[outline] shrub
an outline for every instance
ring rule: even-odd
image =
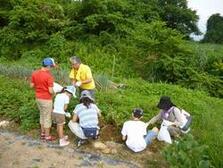
[[[0,115],[3,116],[8,117],[19,123],[21,128],[24,130],[29,130],[35,128],[37,128],[39,124],[39,113],[37,109],[33,92],[31,89],[28,89],[28,85],[25,81],[17,80],[12,80],[9,78],[4,78],[0,75],[0,88],[1,86],[2,90],[0,93],[0,97],[4,98],[1,100],[0,104],[0,108],[1,110]]]
[[[187,135],[187,136],[183,138],[178,141],[176,141],[170,146],[168,146],[164,149],[163,154],[166,159],[170,164],[170,167],[185,168],[185,167],[196,168],[207,168],[212,167],[210,162],[210,158],[208,155],[208,146],[206,145],[202,145],[197,142],[192,135]]]

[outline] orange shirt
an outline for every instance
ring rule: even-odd
[[[44,99],[51,100],[52,98],[52,96],[49,91],[49,87],[53,87],[53,83],[54,81],[53,77],[50,72],[51,71],[44,71],[40,69],[41,70],[37,70],[32,73],[31,81],[34,85],[36,98],[40,99]]]

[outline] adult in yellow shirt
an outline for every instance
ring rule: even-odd
[[[76,56],[72,56],[70,59],[71,65],[72,63],[72,68],[70,72],[69,77],[72,81],[72,83],[75,87],[79,87],[81,93],[83,90],[87,90],[92,94],[90,95],[94,96],[95,83],[92,75],[91,70],[89,66],[81,63],[81,59],[80,58]]]

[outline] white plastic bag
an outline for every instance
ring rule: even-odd
[[[159,132],[157,138],[159,141],[163,141],[167,143],[172,144],[172,140],[168,130],[167,127],[168,129],[168,125],[172,125],[172,122],[171,122],[164,120],[161,125],[160,131]]]
[[[63,87],[59,84],[54,82],[53,85],[53,89],[54,93],[57,93],[62,91]]]

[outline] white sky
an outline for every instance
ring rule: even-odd
[[[206,23],[209,17],[213,14],[220,13],[221,16],[223,16],[223,0],[187,0],[188,2],[188,7],[192,9],[197,11],[197,15],[198,15],[200,19],[199,18],[198,26],[200,30],[200,31],[204,33],[206,30]]]

